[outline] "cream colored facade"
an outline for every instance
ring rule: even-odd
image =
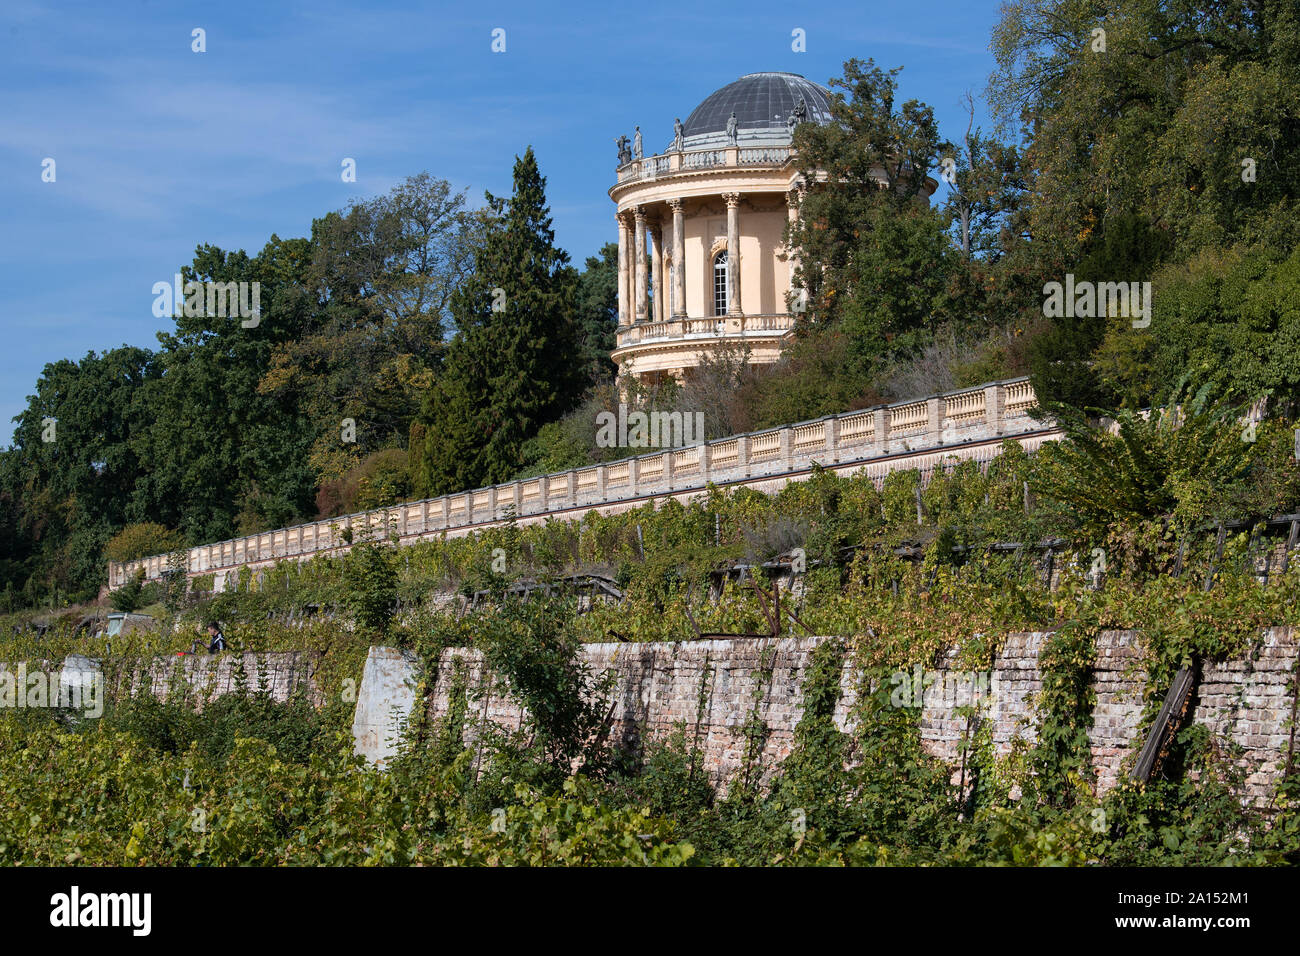
[[[649,383],[666,375],[685,380],[705,355],[726,344],[747,346],[753,364],[776,361],[795,324],[790,294],[797,253],[784,245],[785,228],[797,215],[802,185],[790,144],[794,128],[801,122],[829,122],[828,91],[792,73],[759,73],[747,75],[714,92],[691,113],[685,124],[676,123],[672,143],[660,154],[641,156],[639,127],[636,148],[621,155],[616,184],[608,191],[617,208],[619,247],[619,324],[614,359],[621,371]]]
[[[704,354],[723,343],[748,345],[753,363],[774,362],[795,321],[787,302],[795,258],[782,242],[786,224],[796,215],[799,196],[798,178],[789,147],[730,148],[673,153],[634,161],[619,169],[619,182],[609,192],[618,205],[619,247],[619,328],[613,357],[621,370],[648,381],[667,373],[682,379]],[[726,292],[718,302],[718,259],[726,256]]]

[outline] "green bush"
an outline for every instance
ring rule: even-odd
[[[155,522],[143,522],[126,525],[104,545],[104,556],[108,561],[125,562],[145,557],[164,554],[178,549],[184,546],[184,539],[180,533]]]
[[[391,622],[397,594],[397,573],[392,549],[373,542],[364,542],[354,546],[344,558],[341,603],[353,613],[358,625],[379,631],[385,631]]]

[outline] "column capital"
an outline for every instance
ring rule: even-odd
[[[672,198],[665,201],[674,214],[682,212],[683,208],[683,200],[680,198]]]
[[[633,214],[637,223],[644,223],[646,220],[646,214],[645,207],[641,205],[633,206]]]
[[[740,193],[736,192],[729,192],[721,194],[729,209],[735,208],[739,205],[740,197]]]

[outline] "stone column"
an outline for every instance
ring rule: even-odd
[[[802,190],[792,189],[787,194],[787,204],[788,222],[790,230],[794,229],[798,221],[800,203],[802,196]],[[789,289],[793,294],[795,286],[795,275],[799,262],[798,248],[791,244],[787,244],[786,255],[789,273]],[[791,305],[792,310],[796,312],[805,312],[805,307],[796,299]]]
[[[985,426],[988,434],[995,436],[1003,433],[1003,420],[1005,412],[1005,387],[1001,385],[992,385],[985,388]]]
[[[646,222],[643,208],[638,206],[634,212],[634,226],[635,232],[634,243],[635,311],[635,322],[640,323],[647,321],[647,290],[645,261],[646,257],[645,242]]]
[[[657,222],[652,224],[649,231],[653,298],[652,306],[654,322],[664,322],[668,317],[664,308],[664,300],[662,230],[660,224]]]
[[[890,442],[891,412],[887,406],[877,407],[873,412],[874,443],[877,447],[877,453],[883,455],[889,452]]]
[[[944,412],[944,401],[940,398],[931,398],[926,401],[927,413],[927,434],[932,435],[941,435]]]
[[[740,264],[738,206],[740,197],[738,193],[722,194],[727,206],[727,255],[728,297],[728,315],[737,316],[742,314],[739,268]]]
[[[685,284],[684,223],[682,199],[668,200],[673,213],[673,245],[672,250],[673,272],[673,316],[686,317],[685,297],[686,293]]]
[[[621,212],[616,215],[618,227],[618,327],[624,327],[631,324],[631,317],[629,305],[629,276],[628,263],[630,252],[627,218],[625,214]]]

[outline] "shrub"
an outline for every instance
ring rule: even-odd
[[[353,547],[344,560],[342,604],[353,614],[358,625],[381,631],[386,630],[391,622],[397,594],[397,575],[393,553],[390,548],[371,542],[364,542]]]
[[[134,576],[123,586],[110,593],[109,598],[111,606],[118,612],[129,613],[144,605],[144,586],[145,572],[141,567]]]
[[[104,545],[104,555],[107,560],[115,562],[126,562],[149,556],[164,554],[183,547],[184,541],[180,532],[171,530],[160,524],[152,522],[128,524]]]

